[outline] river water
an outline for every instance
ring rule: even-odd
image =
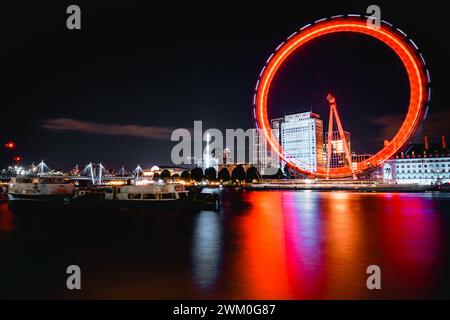
[[[450,193],[370,193],[281,191],[258,191],[252,192],[224,191],[221,212],[203,211],[199,212],[91,208],[76,208],[69,206],[10,208],[7,202],[0,203],[0,298],[45,298],[206,299],[365,299],[450,298]],[[77,264],[81,269],[82,289],[70,291],[66,287],[66,267]],[[367,290],[368,265],[378,265],[381,270],[381,290]]]

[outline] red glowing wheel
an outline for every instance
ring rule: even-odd
[[[258,128],[260,128],[272,150],[291,167],[301,173],[321,178],[325,177],[336,178],[347,177],[367,171],[384,162],[395,154],[413,137],[420,125],[426,113],[425,111],[429,104],[431,95],[429,72],[426,67],[425,61],[414,42],[402,31],[383,21],[379,28],[368,25],[364,17],[350,15],[346,17],[338,16],[319,20],[314,23],[301,28],[299,32],[293,34],[284,41],[269,58],[260,75],[256,88],[254,99],[255,116]],[[316,172],[309,171],[286,157],[278,141],[272,133],[267,114],[267,100],[272,81],[285,60],[297,49],[311,41],[322,36],[341,32],[351,32],[370,36],[382,42],[392,49],[402,62],[407,73],[410,89],[410,95],[408,111],[404,120],[399,130],[388,144],[370,158],[358,163],[355,168],[350,166],[335,168],[330,168],[328,175],[324,167],[318,167]]]

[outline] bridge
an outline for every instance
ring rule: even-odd
[[[122,166],[117,175],[110,174],[101,163],[96,164],[91,162],[92,163],[87,164],[84,169],[80,171],[77,166],[72,170],[70,174],[66,175],[69,179],[76,181],[90,181],[94,185],[101,185],[106,183],[109,181],[125,181],[131,179],[139,180],[140,175],[144,172],[139,164],[130,174]],[[48,176],[52,176],[53,172],[42,160],[37,166],[32,168],[30,173],[39,177]],[[13,178],[18,176],[18,173],[12,173],[0,174],[0,181],[7,182]]]
[[[119,171],[118,175],[113,175],[109,173],[101,163],[96,164],[91,162],[78,174],[73,175],[69,175],[70,179],[78,181],[90,181],[94,185],[101,185],[109,181],[125,181],[131,179],[138,180],[141,173],[143,173],[143,170],[139,164],[134,171],[133,170],[130,176],[126,171],[123,166]],[[78,171],[76,166],[75,173]]]

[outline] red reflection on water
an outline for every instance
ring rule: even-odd
[[[326,269],[323,262],[322,245],[322,239],[318,236],[322,230],[320,215],[317,199],[317,194],[313,193],[298,193],[288,192],[283,194],[282,210],[285,226],[284,231],[288,281],[294,298],[320,297],[324,289]]]
[[[271,299],[372,298],[419,297],[425,293],[419,289],[427,290],[428,285],[437,287],[439,282],[432,275],[438,271],[443,242],[439,225],[439,217],[433,210],[432,203],[424,195],[386,194],[366,194],[339,192],[319,193],[292,192],[250,192],[243,195],[251,207],[234,222],[235,231],[239,235],[233,265],[232,277],[237,277],[240,289],[232,298]],[[382,291],[370,291],[366,286],[367,275],[366,270],[370,264],[380,265],[382,272]]]
[[[12,212],[11,212],[7,203],[8,202],[0,202],[0,232],[8,232],[13,230],[14,226],[14,216]]]
[[[360,195],[346,192],[330,192],[321,194],[322,203],[321,210],[325,216],[326,224],[324,238],[326,245],[326,258],[324,262],[327,267],[327,284],[326,291],[322,293],[325,298],[330,298],[334,299],[364,297],[368,294],[366,284],[366,279],[367,255],[371,252],[365,240],[367,236],[364,232],[368,213],[363,210],[360,204]]]
[[[258,299],[288,299],[292,297],[289,286],[286,270],[284,229],[285,225],[283,215],[279,205],[282,203],[282,193],[251,192],[246,195],[252,206],[248,213],[242,217],[237,227],[241,237],[239,244],[237,260],[237,269],[236,271],[241,279],[242,286],[240,294],[241,298]]]
[[[350,204],[351,195],[344,193],[331,193],[327,194],[290,192],[255,192],[248,194],[248,199],[253,205],[240,224],[240,230],[243,236],[239,262],[242,280],[245,285],[245,297],[267,299],[305,299],[353,297],[363,294],[361,291],[365,289],[365,271],[358,262],[363,254],[363,241],[356,210]]]
[[[382,214],[381,227],[383,249],[386,255],[385,264],[388,270],[386,277],[386,286],[395,296],[400,295],[404,297],[418,297],[433,293],[434,288],[440,277],[442,261],[442,252],[445,241],[442,237],[441,226],[441,218],[435,211],[432,198],[426,195],[393,194],[383,197],[384,210]]]

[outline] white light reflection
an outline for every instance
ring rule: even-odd
[[[302,193],[296,193],[295,202],[295,207],[297,210],[297,216],[300,232],[300,236],[303,243],[304,250],[303,254],[308,256],[309,260],[314,263],[319,261],[320,257],[319,253],[320,251],[320,211],[319,204],[320,200],[318,192],[304,192]]]
[[[219,214],[212,211],[202,211],[197,217],[194,225],[194,229],[192,253],[193,276],[195,284],[204,292],[209,292],[214,286],[219,274],[219,270],[221,266],[222,252],[222,228]]]

